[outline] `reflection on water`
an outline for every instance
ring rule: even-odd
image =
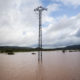
[[[42,51],[38,51],[38,63],[42,63]]]
[[[80,52],[74,52],[68,53],[70,52],[65,52],[65,55],[64,53],[60,51],[56,52],[51,51],[49,52],[43,52],[42,59],[38,61],[38,55],[42,55],[37,53],[39,52],[34,52],[37,54],[33,55],[31,52],[15,53],[15,55],[12,55],[0,54],[0,80],[80,80]]]
[[[44,80],[43,77],[43,72],[44,74],[43,70],[42,57],[42,51],[38,51],[38,62],[37,73],[37,77],[36,75],[37,79],[35,80]]]

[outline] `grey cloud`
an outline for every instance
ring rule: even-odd
[[[80,27],[79,29],[76,33],[75,36],[80,37]]]
[[[36,43],[37,43],[37,38],[32,39],[34,38],[33,37],[37,36],[37,28],[38,30],[37,25],[37,19],[34,12],[34,8],[35,8],[40,4],[39,0],[0,0],[0,45],[24,45],[28,46],[33,44]],[[26,32],[27,33],[23,35],[24,30]]]
[[[40,4],[39,0],[13,0],[15,1],[9,0],[0,0],[0,5],[1,3],[0,8],[0,45],[12,45],[27,46],[34,45],[38,43],[38,20],[37,16],[34,12],[34,8],[35,8]],[[48,27],[42,28],[44,29],[43,34],[43,45],[47,45],[49,47],[50,44],[52,47],[65,46],[71,44],[79,44],[80,42],[79,33],[80,35],[80,30],[78,30],[80,27],[79,28],[80,22],[80,14],[75,16],[74,16],[70,18],[69,18],[66,16],[60,16],[63,18],[60,18],[57,20],[52,17],[51,18],[48,14],[47,17],[44,19],[47,19],[47,23],[48,21],[49,23]],[[31,4],[29,5],[26,4]],[[26,31],[26,35],[25,33]],[[44,22],[45,24],[45,21]]]
[[[56,22],[55,25],[52,23],[51,22],[52,26],[48,29],[45,30],[47,30],[45,34],[43,35],[45,36],[43,40],[45,42],[42,44],[49,45],[53,45],[53,47],[58,46],[65,46],[73,44],[80,44],[80,38],[76,37],[79,36],[80,32],[80,30],[77,29],[80,29],[79,25],[80,25],[79,21],[80,23],[80,14],[76,15],[78,16],[74,16],[70,18],[66,18],[62,17],[63,18],[59,19],[60,20]]]

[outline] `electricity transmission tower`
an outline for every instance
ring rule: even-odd
[[[39,12],[39,34],[38,47],[39,52],[38,55],[38,60],[40,60],[41,59],[42,61],[42,26],[41,28],[42,24],[42,11],[46,10],[47,12],[47,9],[41,6],[37,7],[39,8],[34,9],[34,11]]]

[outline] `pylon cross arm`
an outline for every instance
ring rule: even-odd
[[[47,12],[47,8],[45,8],[41,6],[33,10],[36,11],[41,11],[46,10]]]

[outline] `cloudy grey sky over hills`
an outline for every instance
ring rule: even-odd
[[[43,45],[46,45],[43,47],[56,47],[65,46],[69,45],[80,44],[80,0],[0,0],[0,46],[27,46],[32,47],[33,45],[37,45],[38,41],[38,13],[35,13],[34,10],[37,7],[41,5],[44,7],[48,8],[48,11],[44,11],[43,14],[43,26],[42,24],[43,30]]]

